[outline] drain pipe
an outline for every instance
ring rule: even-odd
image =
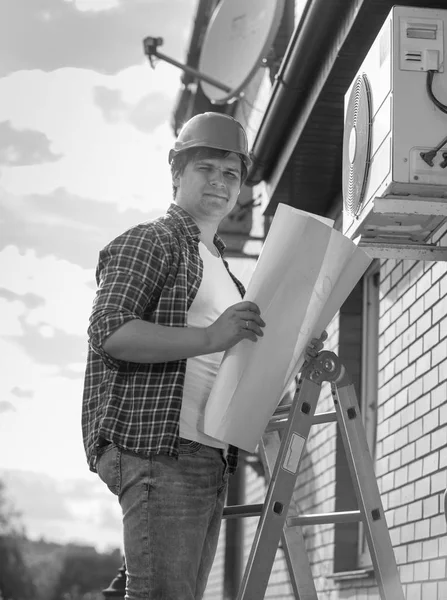
[[[280,68],[276,76],[270,99],[252,148],[253,163],[248,173],[246,184],[253,186],[268,177],[274,166],[274,162],[281,153],[282,148],[287,140],[291,127],[300,117],[301,109],[312,90],[315,82],[322,69],[327,62],[328,51],[339,30],[340,24],[344,22],[346,14],[351,11],[354,4],[359,6],[363,3],[358,0],[309,0],[304,12],[293,33]]]

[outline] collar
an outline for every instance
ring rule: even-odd
[[[200,239],[201,231],[194,219],[186,210],[172,202],[167,212],[170,216],[186,230],[187,234],[196,239]],[[216,233],[213,241],[220,254],[224,253],[226,246],[220,236]]]

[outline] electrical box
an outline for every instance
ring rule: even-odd
[[[396,244],[421,244],[426,242],[445,221],[447,215],[447,10],[396,6],[392,9],[345,96],[345,122],[343,148],[343,233],[352,239],[359,238],[363,246],[369,243]],[[435,98],[430,98],[429,88]]]

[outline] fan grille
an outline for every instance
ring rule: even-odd
[[[344,209],[347,214],[354,216],[359,213],[363,202],[369,172],[371,147],[371,96],[370,85],[365,73],[356,80],[349,99],[344,131],[343,148],[343,187]]]

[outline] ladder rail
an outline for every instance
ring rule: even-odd
[[[292,406],[273,469],[261,517],[259,521],[249,556],[237,600],[259,600],[264,598],[279,543],[286,521],[291,498],[295,487],[298,470],[304,447],[312,422],[318,400],[321,384],[315,383],[309,379],[303,379]],[[303,562],[292,566],[295,573],[298,569],[302,574],[294,578],[303,589],[299,588],[299,600],[318,600],[307,555],[304,550],[303,539],[296,546]],[[281,486],[276,485],[279,475],[281,479]],[[302,536],[300,531],[297,536]]]
[[[301,528],[306,525],[360,522],[364,525],[377,582],[382,600],[405,600],[382,504],[354,387],[351,382],[344,367],[333,352],[323,351],[304,370],[292,403],[289,407],[280,407],[275,413],[271,427],[267,429],[260,443],[260,452],[268,483],[268,489],[264,504],[228,507],[224,508],[224,518],[256,516],[260,517],[244,573],[237,600],[263,600],[280,540],[282,545],[293,591],[297,600],[319,600]],[[318,423],[327,423],[337,421],[348,460],[350,472],[358,502],[359,510],[314,514],[300,514],[293,499],[300,464],[311,426]],[[335,411],[315,414],[323,380],[331,383]],[[288,419],[284,418],[285,408],[289,408]]]
[[[305,541],[301,528],[289,528],[283,526],[281,534],[281,542],[285,560],[289,574],[290,582],[295,598],[306,600],[312,600],[318,596],[315,587],[308,555],[305,548]],[[260,452],[262,461],[265,467],[266,476],[268,484],[270,484],[277,459],[280,450],[281,440],[279,432],[275,432],[262,437],[260,448]],[[292,516],[298,518],[298,512],[296,506],[291,501],[287,514],[287,520]]]

